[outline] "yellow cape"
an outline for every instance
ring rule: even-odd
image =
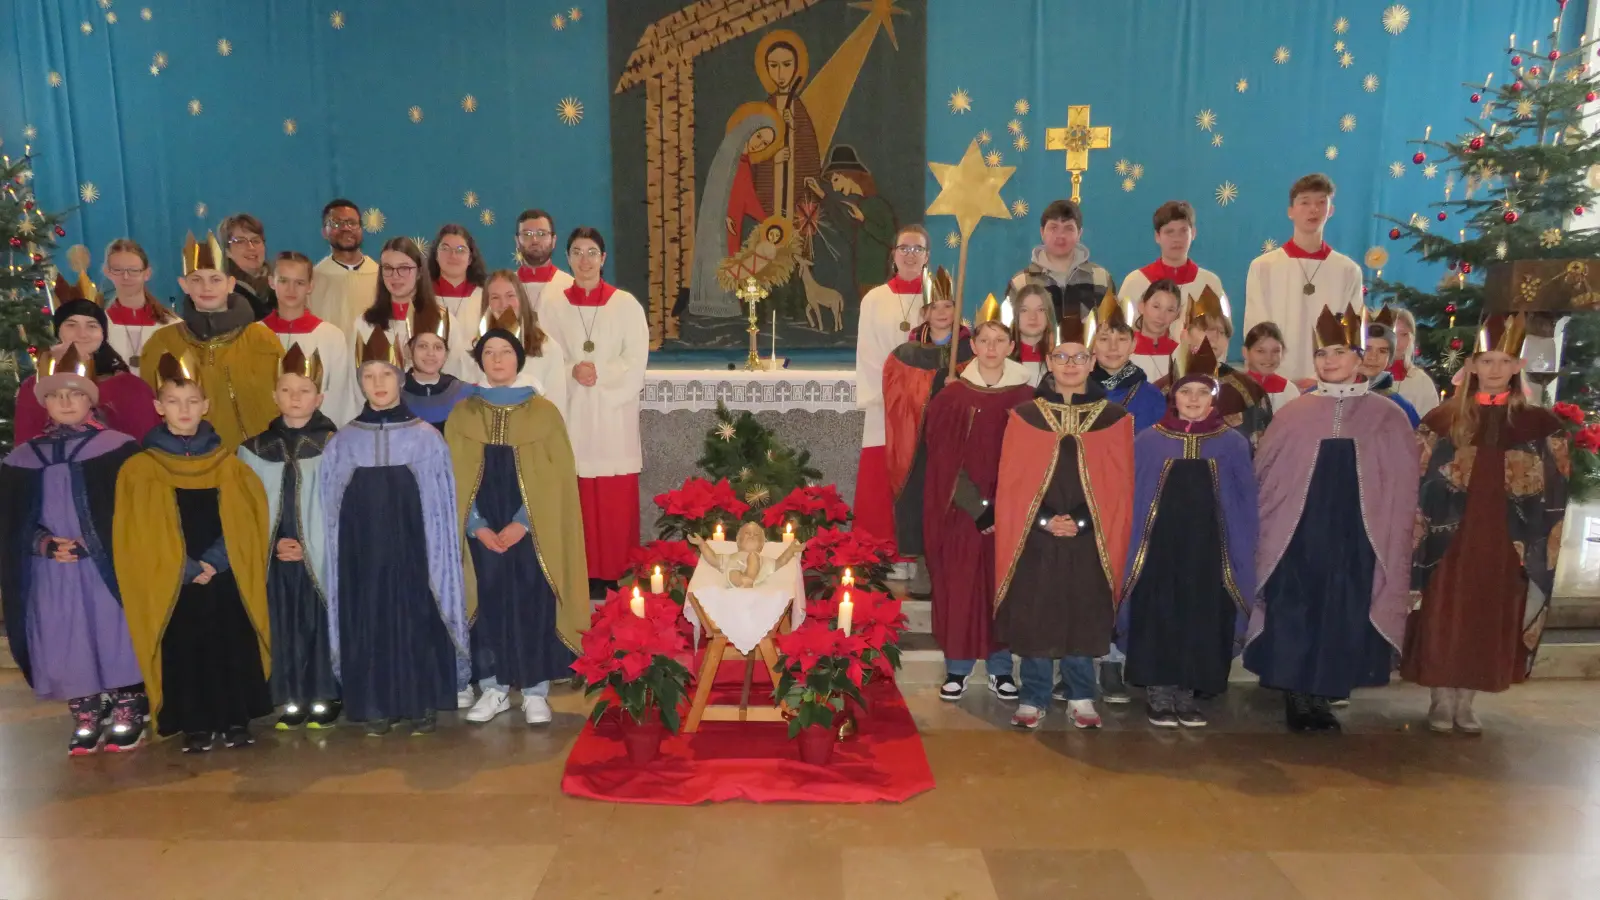
[[[498,407],[475,395],[454,408],[446,422],[445,437],[450,450],[457,489],[458,531],[461,535],[466,608],[469,623],[475,620],[478,604],[475,570],[464,530],[468,513],[480,487],[486,444],[507,444],[515,449],[519,489],[528,516],[540,566],[557,599],[557,627],[562,643],[577,653],[582,631],[587,630],[591,619],[586,554],[574,456],[561,414],[550,400],[536,396],[512,407]],[[530,484],[539,489],[530,493]]]
[[[211,405],[206,419],[213,425],[227,450],[236,449],[246,438],[263,432],[279,413],[274,397],[279,361],[285,352],[278,337],[266,326],[256,322],[208,341],[196,339],[185,324],[179,323],[154,331],[141,349],[141,376],[155,389],[159,389],[157,363],[165,352],[176,357],[188,350],[198,362],[200,383]]]
[[[175,491],[179,489],[217,489],[226,550],[241,597],[257,637],[264,675],[269,675],[271,664],[266,589],[268,537],[268,504],[262,482],[225,446],[200,457],[180,457],[148,449],[129,459],[118,474],[113,530],[113,557],[130,634],[144,677],[153,720],[158,720],[162,705],[161,642],[181,586],[186,556]]]

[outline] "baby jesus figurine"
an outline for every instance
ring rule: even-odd
[[[741,526],[736,535],[736,551],[732,553],[719,553],[700,535],[690,535],[687,540],[699,549],[701,556],[723,574],[730,587],[745,588],[759,585],[803,550],[803,542],[793,542],[775,559],[764,556],[763,551],[767,542],[764,529],[758,523],[748,522]]]

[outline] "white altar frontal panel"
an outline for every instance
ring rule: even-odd
[[[855,374],[853,369],[790,369],[778,371],[710,369],[693,370],[649,369],[641,395],[642,410],[664,412],[714,410],[719,400],[732,410],[785,412],[790,410],[848,412],[856,410]]]

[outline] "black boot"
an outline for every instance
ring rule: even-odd
[[[73,731],[69,747],[69,755],[75,756],[92,754],[99,751],[104,731],[103,720],[106,713],[107,703],[104,694],[95,694],[69,700],[68,706],[73,720]]]
[[[1323,697],[1310,697],[1310,721],[1313,729],[1320,732],[1330,732],[1337,733],[1342,731],[1342,726],[1331,710],[1331,698]]]
[[[1286,722],[1290,731],[1296,733],[1305,733],[1315,728],[1312,718],[1312,707],[1310,695],[1294,692],[1285,692]]]
[[[284,731],[296,729],[305,724],[309,716],[309,711],[307,707],[295,701],[291,701],[284,705],[284,710],[275,724],[275,729]]]
[[[334,727],[342,709],[342,703],[337,700],[321,700],[313,702],[310,706],[310,715],[306,724],[309,729],[326,729]]]

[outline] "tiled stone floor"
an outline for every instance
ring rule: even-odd
[[[554,727],[532,731],[511,714],[480,728],[449,720],[434,737],[370,739],[347,727],[324,738],[266,733],[257,747],[193,758],[164,743],[128,757],[67,758],[62,749],[68,725],[57,704],[36,704],[15,673],[4,673],[0,689],[0,898],[111,896],[119,898],[246,897],[699,898],[876,898],[948,900],[1394,898],[1600,898],[1600,684],[1538,681],[1480,703],[1489,733],[1480,738],[1434,735],[1419,727],[1426,693],[1406,685],[1357,695],[1341,737],[1283,734],[1276,699],[1251,686],[1236,686],[1213,709],[1214,726],[1202,733],[1155,733],[1136,706],[1111,712],[1101,733],[1073,733],[1057,709],[1035,735],[1005,728],[1006,709],[976,689],[958,706],[940,704],[929,687],[911,697],[940,787],[902,806],[619,806],[568,799],[558,792],[560,767],[581,719],[581,698],[558,687]]]

